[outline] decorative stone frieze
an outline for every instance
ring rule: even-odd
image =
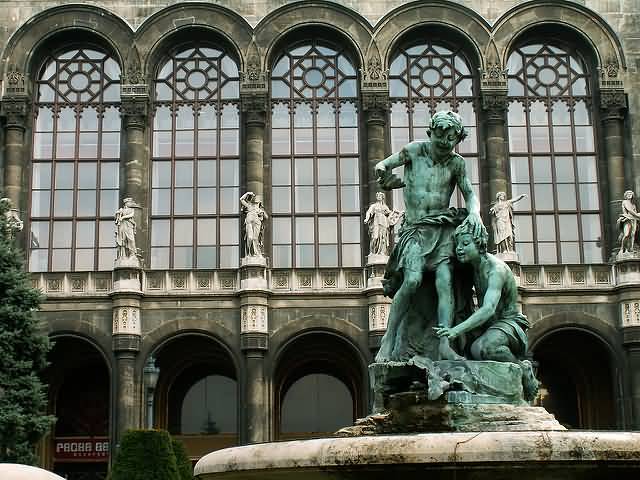
[[[141,335],[140,309],[138,307],[130,306],[125,306],[121,307],[113,307],[113,326],[112,335],[121,334]]]
[[[480,69],[481,77],[481,89],[504,90],[506,91],[507,87],[508,70],[504,68],[498,63],[488,63],[485,69]]]
[[[628,327],[640,327],[640,300],[623,301],[620,306],[621,308],[621,325],[623,328]]]
[[[268,310],[266,305],[243,305],[241,308],[241,333],[256,332],[268,333]]]
[[[387,326],[390,305],[386,303],[379,303],[377,304],[373,304],[369,306],[369,331],[382,331],[386,330]]]
[[[619,63],[614,59],[608,59],[602,66],[598,68],[599,74],[599,83],[600,89],[618,89],[623,90],[624,86],[620,73],[621,73]]]
[[[254,91],[267,92],[268,88],[269,72],[268,70],[262,71],[259,62],[255,59],[248,61],[246,71],[239,71],[240,83],[240,87],[241,91]]]
[[[380,58],[377,54],[373,54],[367,61],[364,68],[360,69],[361,73],[361,85],[363,92],[367,90],[373,90],[388,91],[388,78],[389,70],[384,70]]]
[[[27,83],[25,74],[14,67],[11,67],[5,76],[5,88],[4,95],[9,96],[27,96],[26,85]]]

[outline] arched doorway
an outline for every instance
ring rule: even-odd
[[[46,380],[49,384],[49,409],[57,418],[48,447],[52,449],[48,463],[56,474],[71,480],[102,480],[106,477],[109,454],[109,433],[110,371],[103,355],[94,345],[83,339],[71,336],[61,336],[53,339],[53,347],[48,356],[50,365],[45,373]]]
[[[608,429],[616,427],[614,388],[616,376],[611,364],[610,353],[602,340],[590,332],[576,328],[568,328],[555,331],[545,336],[534,345],[533,350],[534,359],[539,363],[537,375],[541,383],[540,391],[536,402],[555,415],[558,421],[569,428]]]
[[[279,357],[275,375],[275,432],[278,439],[310,438],[326,436],[343,427],[351,425],[358,416],[362,416],[366,409],[364,402],[366,382],[363,372],[363,361],[355,347],[337,335],[327,332],[310,332],[300,336],[289,343],[284,349]]]
[[[183,335],[170,340],[158,348],[154,354],[156,367],[160,370],[155,396],[154,427],[165,428],[175,437],[183,442],[191,459],[196,460],[205,454],[215,450],[238,444],[238,387],[236,366],[230,353],[221,343],[208,336],[194,333]]]

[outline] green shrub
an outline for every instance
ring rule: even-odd
[[[193,470],[191,461],[188,456],[185,448],[182,442],[172,437],[172,444],[175,456],[180,480],[193,480]]]
[[[168,432],[161,430],[129,430],[123,435],[110,476],[110,480],[182,480],[177,468],[176,459],[172,445],[172,441]]]

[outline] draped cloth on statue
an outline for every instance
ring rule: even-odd
[[[455,306],[454,324],[464,321],[473,311],[472,275],[470,268],[457,262],[454,258],[455,241],[454,236],[455,228],[462,223],[467,216],[467,209],[457,209],[452,207],[445,211],[425,215],[413,223],[404,223],[399,233],[399,237],[392,251],[386,267],[383,283],[385,295],[392,298],[402,284],[405,270],[422,272],[422,283],[413,297],[406,315],[400,322],[396,342],[407,341],[409,345],[404,360],[420,354],[437,360],[439,340],[433,332],[433,327],[438,326],[437,315],[437,295],[435,287],[435,270],[444,262],[453,264],[453,282]],[[462,338],[459,351],[465,350],[464,340]]]

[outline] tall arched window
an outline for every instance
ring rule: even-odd
[[[434,113],[441,110],[453,110],[461,116],[470,136],[455,148],[466,160],[467,172],[475,192],[479,197],[478,147],[476,106],[477,100],[473,71],[470,63],[461,50],[438,42],[420,41],[401,47],[391,61],[389,74],[390,98],[392,103],[390,123],[392,151],[397,152],[410,141],[427,139],[426,130]],[[403,208],[402,189],[395,189],[393,198],[395,208]],[[458,206],[464,205],[461,195],[456,188],[456,193],[452,198],[452,204]]]
[[[155,103],[152,148],[151,268],[237,268],[239,255],[239,153],[239,83],[237,62],[221,48],[201,45],[178,48],[159,68],[155,81]]]
[[[272,113],[272,207],[273,267],[310,267],[361,266],[360,232],[359,147],[356,68],[342,48],[311,39],[288,49],[277,58],[273,66],[271,79]]]
[[[120,92],[120,67],[115,60],[102,51],[90,48],[75,48],[56,53],[46,60],[36,80],[37,93],[34,104],[34,125],[29,213],[30,223],[30,250],[29,267],[31,271],[62,271],[105,270],[113,268],[115,253],[113,215],[118,206],[120,141],[121,121],[119,112]]]
[[[511,179],[513,197],[526,193],[526,198],[514,204],[517,250],[523,263],[602,263],[600,199],[597,165],[597,150],[594,134],[589,72],[583,59],[574,51],[558,44],[532,43],[515,49],[509,57],[508,66],[509,109],[508,114]]]

